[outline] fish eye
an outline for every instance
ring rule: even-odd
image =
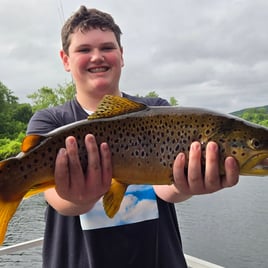
[[[251,139],[250,140],[250,145],[249,143],[250,147],[252,147],[254,149],[259,149],[261,146],[261,142],[257,139],[253,138]]]

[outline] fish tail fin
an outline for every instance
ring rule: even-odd
[[[121,183],[114,179],[113,178],[111,186],[108,192],[104,195],[103,200],[103,204],[105,212],[108,217],[113,218],[116,213],[117,213],[119,209],[125,193],[128,186],[127,184]]]
[[[8,224],[14,214],[22,199],[18,200],[10,202],[5,202],[1,200],[0,201],[0,245],[2,245],[4,241],[6,232],[7,230]]]

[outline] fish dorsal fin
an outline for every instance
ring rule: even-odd
[[[24,153],[28,152],[30,150],[40,144],[46,137],[40,135],[32,134],[27,136],[23,139],[23,141],[21,147],[21,151]]]
[[[89,115],[88,119],[107,118],[119,115],[124,114],[140,111],[145,109],[149,107],[144,104],[133,101],[123,97],[109,95],[105,95],[98,106],[96,111],[93,114]]]

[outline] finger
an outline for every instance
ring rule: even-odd
[[[69,184],[73,191],[81,189],[82,186],[83,188],[84,182],[84,175],[79,156],[78,152],[78,148],[76,140],[73,136],[70,136],[66,138],[66,149],[68,157],[69,169],[69,177],[70,179]]]
[[[225,187],[231,187],[237,184],[239,180],[239,167],[236,161],[233,157],[227,157],[225,161],[225,170],[226,174],[222,181],[222,186]]]
[[[221,180],[219,170],[219,160],[218,145],[214,142],[209,142],[206,148],[206,159],[205,178],[205,187],[208,192],[213,192],[219,190],[221,187]]]
[[[65,148],[61,148],[58,153],[56,158],[55,165],[54,177],[55,177],[56,190],[60,196],[64,195],[68,192],[69,184],[69,177],[68,158],[67,153]]]
[[[201,170],[201,146],[199,142],[193,142],[191,145],[189,155],[188,174],[188,182],[192,192],[194,193],[198,193],[203,191],[204,187],[204,183],[203,176]]]
[[[185,170],[185,157],[184,153],[179,153],[176,158],[173,165],[173,170],[174,184],[175,186],[180,192],[187,193],[189,192],[189,187],[187,179],[185,175],[184,168]]]
[[[95,185],[100,185],[101,183],[101,179],[100,181],[101,175],[101,167],[99,151],[95,138],[92,134],[88,134],[85,138],[85,144],[87,149],[88,155],[88,160],[87,175],[87,179],[89,183],[93,180],[94,180],[95,181]],[[97,180],[95,180],[93,179],[97,178]]]
[[[100,147],[101,157],[102,175],[102,183],[105,189],[106,187],[107,191],[111,184],[112,174],[112,162],[111,155],[108,144],[106,143],[102,143]]]

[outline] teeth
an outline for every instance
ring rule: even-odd
[[[104,72],[108,70],[108,68],[106,67],[97,67],[99,68],[95,68],[89,69],[89,72],[96,73],[100,72]]]

